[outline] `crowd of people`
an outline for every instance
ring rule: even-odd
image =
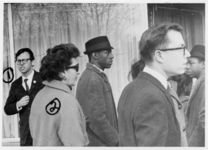
[[[89,61],[86,65],[86,69],[82,73],[78,81],[75,96],[72,92],[72,89],[76,84],[79,72],[79,62],[77,58],[80,56],[80,52],[74,44],[70,43],[57,45],[47,50],[47,54],[42,58],[39,73],[33,69],[34,56],[32,50],[28,48],[22,48],[16,54],[15,58],[18,70],[23,74],[12,83],[8,98],[4,107],[4,110],[7,115],[19,114],[20,120],[19,124],[20,128],[20,145],[23,146],[179,146],[205,146],[205,47],[202,45],[194,45],[191,51],[187,50],[183,35],[183,29],[179,24],[173,23],[164,23],[147,29],[142,35],[139,44],[140,60],[132,65],[130,73],[133,79],[123,90],[119,99],[118,108],[116,108],[110,83],[104,71],[106,69],[110,69],[114,58],[112,52],[113,48],[110,43],[107,36],[99,36],[88,40],[85,44],[86,51],[84,52],[88,57]],[[193,84],[193,78],[197,81]]]

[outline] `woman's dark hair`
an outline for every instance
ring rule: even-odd
[[[191,91],[192,83],[192,78],[185,74],[181,74],[183,75],[179,75],[173,76],[169,79],[177,82],[177,92],[178,96],[182,96],[186,95],[184,96],[189,96]]]
[[[62,80],[62,79],[59,75],[60,72],[64,72],[68,66],[70,66],[72,62],[71,61],[72,57],[73,58],[79,57],[80,53],[78,49],[74,44],[70,43],[67,44],[61,44],[56,46],[52,48],[47,50],[47,54],[43,58],[41,61],[40,73],[43,80],[51,81],[52,80]]]
[[[145,64],[143,60],[142,59],[138,61],[137,61],[131,65],[131,72],[130,70],[129,75],[131,75],[132,79],[135,79],[140,72],[143,71],[143,70],[145,66]]]
[[[32,62],[35,58],[34,59],[34,55],[31,49],[29,48],[23,48],[19,49],[15,56],[15,60],[17,60],[17,57],[23,53],[26,52],[30,55],[30,59]]]

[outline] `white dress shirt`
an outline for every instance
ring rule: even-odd
[[[168,83],[166,78],[161,74],[155,70],[154,70],[147,66],[145,66],[143,70],[143,72],[145,72],[151,75],[157,79],[164,87],[166,89],[167,89]]]
[[[29,89],[31,88],[33,76],[34,76],[34,70],[32,70],[32,72],[26,77],[22,76],[22,85],[25,90],[26,90],[26,86],[24,80],[27,79],[28,79],[27,82]],[[23,108],[22,107],[18,107],[16,102],[16,106],[18,112],[19,111]]]
[[[27,82],[29,89],[31,88],[33,76],[34,76],[34,70],[32,70],[32,72],[26,77],[22,76],[22,85],[26,91],[26,86],[24,80],[27,79],[28,79]]]

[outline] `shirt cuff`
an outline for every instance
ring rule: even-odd
[[[18,107],[17,103],[16,102],[16,107],[17,111],[19,111],[23,108],[22,107]]]

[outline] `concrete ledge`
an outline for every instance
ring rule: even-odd
[[[20,146],[20,139],[18,138],[6,138],[2,139],[2,146]]]

